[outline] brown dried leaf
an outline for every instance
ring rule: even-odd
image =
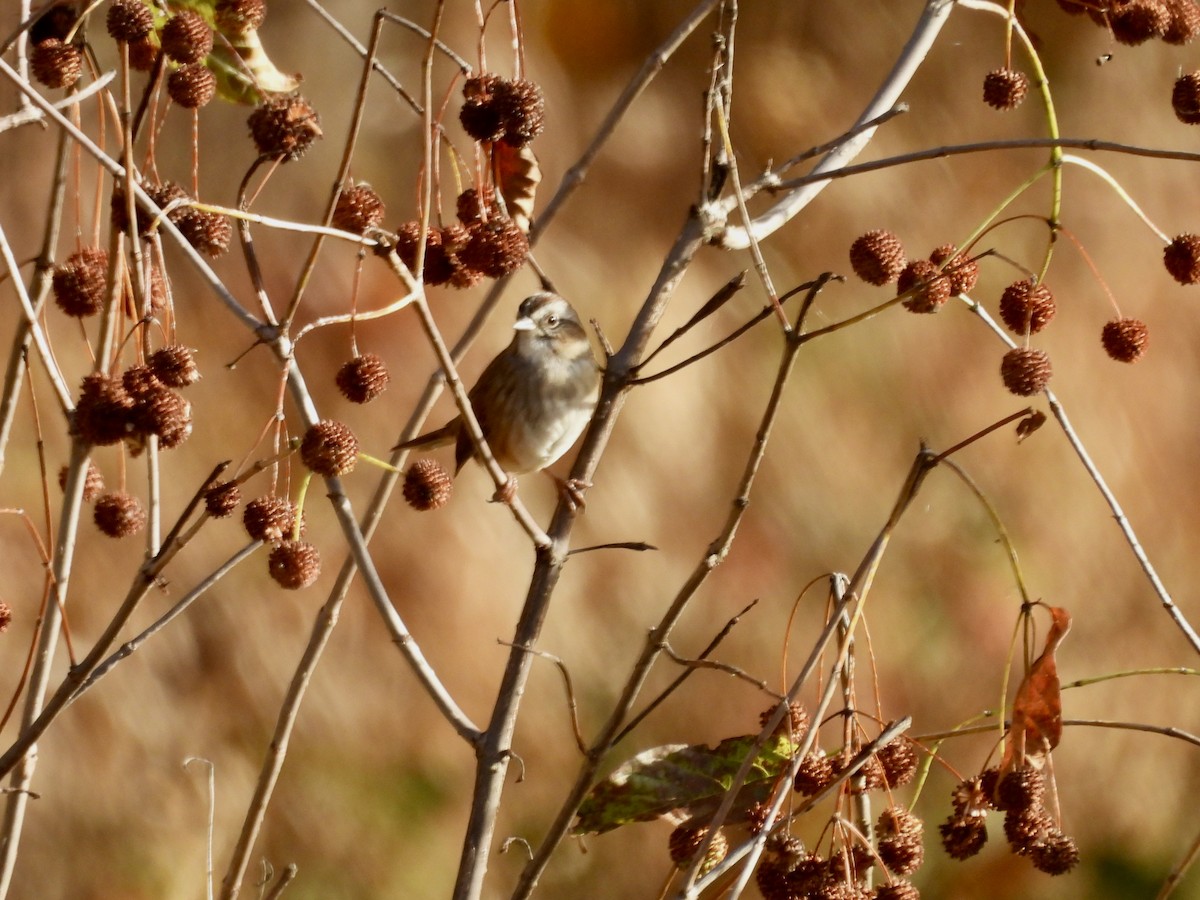
[[[1040,411],[1034,411],[1019,421],[1016,429],[1018,444],[1030,436],[1035,432],[1042,427],[1046,420],[1046,414]]]
[[[1052,622],[1043,653],[1034,661],[1017,691],[1013,706],[1012,721],[1007,737],[1004,757],[1000,768],[1001,778],[1011,770],[1027,766],[1042,769],[1050,752],[1060,743],[1062,728],[1062,715],[1060,685],[1056,664],[1055,652],[1071,626],[1071,617],[1066,609],[1049,606]]]
[[[538,161],[529,146],[514,148],[503,141],[492,144],[493,172],[496,185],[511,219],[524,232],[528,234],[533,214],[537,188],[542,178]]]

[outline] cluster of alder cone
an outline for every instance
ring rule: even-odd
[[[978,262],[949,243],[934,250],[927,259],[908,260],[899,237],[887,230],[871,230],[853,241],[849,253],[852,270],[865,282],[879,287],[895,281],[899,294],[907,297],[901,304],[913,313],[936,313],[952,296],[970,293],[978,280]],[[1026,339],[1042,330],[1054,317],[1057,309],[1051,288],[1031,278],[1012,282],[1001,294],[998,311],[1000,318],[1013,334]],[[1000,368],[1003,383],[1014,395],[1031,396],[1047,388],[1052,372],[1049,356],[1042,350],[1021,345],[1005,353]],[[1102,326],[1100,340],[1105,352],[1114,360],[1130,363],[1138,361],[1147,350],[1148,330],[1144,322],[1135,318],[1119,316]],[[1173,239],[1164,250],[1164,264],[1175,280],[1186,285],[1200,283],[1200,235],[1184,234]]]
[[[799,763],[793,786],[798,795],[813,797],[840,783],[843,794],[881,792],[889,804],[878,814],[870,844],[856,830],[834,827],[831,849],[825,854],[806,848],[801,840],[789,834],[786,822],[775,824],[764,846],[764,854],[754,875],[764,900],[919,900],[920,891],[909,879],[924,863],[924,823],[920,817],[893,799],[891,792],[914,781],[920,760],[917,745],[900,735],[874,751],[850,780],[846,774],[858,748],[848,747],[831,757],[819,747],[809,751]],[[1036,868],[1051,875],[1067,874],[1079,861],[1075,841],[1062,833],[1046,809],[1046,780],[1040,771],[1027,766],[1003,774],[995,767],[958,784],[951,793],[953,812],[939,828],[942,845],[949,856],[962,861],[978,853],[987,842],[986,815],[991,810],[1005,811],[1004,833],[1014,854],[1028,857]],[[691,820],[678,825],[669,836],[668,848],[672,863],[681,868],[688,867],[707,840],[708,845],[699,871],[707,872],[724,859],[730,846],[723,828],[711,833],[708,824]],[[797,741],[811,724],[803,705],[793,703],[783,727]],[[752,835],[761,832],[767,811],[765,804],[756,804],[735,817]],[[868,887],[868,874],[878,865],[887,881]],[[774,712],[773,708],[762,713],[763,725]]]
[[[465,79],[459,121],[476,146],[476,183],[458,194],[454,222],[408,220],[391,233],[382,229],[384,202],[367,183],[351,183],[340,192],[331,221],[335,228],[376,239],[380,256],[392,251],[429,286],[444,284],[461,289],[512,273],[526,261],[534,194],[541,177],[530,144],[544,129],[545,105],[540,88],[532,81],[486,73]],[[213,70],[214,26],[224,40],[255,31],[266,19],[266,0],[218,0],[211,25],[199,12],[183,7],[157,14],[143,0],[109,0],[105,26],[130,69],[151,73],[147,93],[163,79],[171,102],[195,114],[215,97],[219,86]],[[91,447],[124,442],[136,456],[152,435],[162,450],[176,447],[192,432],[191,407],[177,391],[200,377],[188,349],[174,341],[141,359],[142,340],[128,341],[140,358],[122,371],[102,370],[84,377],[72,422],[73,433]],[[114,294],[126,319],[137,323],[145,311],[173,322],[172,296],[162,254],[155,241],[159,222],[133,205],[118,182],[111,193],[111,228],[129,233],[132,210],[138,235],[149,245],[144,272],[130,273],[123,260],[110,260],[103,247],[79,246],[53,272],[54,303],[66,316],[82,320],[99,314]],[[321,570],[318,550],[302,540],[303,517],[293,503],[271,493],[246,502],[242,521],[250,537],[273,545],[268,568],[279,585],[292,590],[312,584]],[[299,159],[322,134],[317,112],[303,96],[292,92],[262,95],[246,123],[260,160],[285,163]],[[77,9],[58,4],[30,25],[32,77],[50,89],[71,89],[80,78],[88,59]],[[227,216],[204,208],[178,183],[153,179],[138,182],[193,248],[213,259],[229,248],[233,230]],[[323,420],[300,441],[300,459],[317,475],[336,476],[352,470],[359,444],[348,426]],[[105,493],[99,468],[89,464],[84,498],[96,501],[94,520],[103,533],[121,538],[139,532],[147,520],[140,501],[123,490]],[[353,403],[366,403],[383,393],[390,376],[380,356],[363,352],[341,366],[335,378],[340,392]],[[438,463],[422,458],[406,472],[403,493],[408,503],[421,511],[440,507],[449,500],[452,479]],[[213,484],[205,494],[206,512],[215,517],[230,516],[241,503],[240,486],[247,476]]]

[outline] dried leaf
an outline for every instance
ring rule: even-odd
[[[1034,661],[1017,691],[1013,706],[1012,721],[1007,737],[1004,757],[1000,769],[1002,776],[1012,770],[1028,766],[1039,769],[1043,767],[1049,754],[1060,743],[1062,728],[1062,715],[1060,686],[1055,657],[1058,646],[1069,630],[1071,623],[1071,615],[1063,608],[1049,607],[1053,622],[1042,654]]]
[[[1042,427],[1046,420],[1046,414],[1040,411],[1034,411],[1019,421],[1016,430],[1018,441],[1020,443]]]
[[[217,77],[218,94],[225,100],[247,105],[258,105],[267,95],[292,92],[298,88],[302,80],[299,75],[284,73],[273,62],[262,45],[257,29],[246,27],[233,32],[223,32],[224,41],[218,40],[206,63]],[[186,4],[206,17],[210,24],[215,24],[215,0],[187,0]]]
[[[757,740],[757,734],[728,738],[714,748],[703,745],[667,745],[647,750],[627,761],[591,790],[581,805],[573,831],[577,834],[600,833],[637,821],[649,821],[682,812],[682,818],[692,820],[709,818],[731,786],[735,775]],[[742,811],[765,797],[799,747],[785,735],[773,735],[759,752],[734,808]]]
[[[502,140],[492,145],[493,169],[495,182],[511,219],[525,233],[529,232],[534,209],[537,188],[542,178],[538,161],[529,145],[516,149]]]

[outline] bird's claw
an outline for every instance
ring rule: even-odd
[[[583,493],[594,485],[590,482],[580,479],[561,479],[554,476],[556,482],[562,495],[572,512],[586,510],[586,503]]]
[[[491,501],[507,504],[511,504],[516,495],[518,486],[516,476],[508,475],[507,480],[504,485],[497,489]]]

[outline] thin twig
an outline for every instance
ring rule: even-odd
[[[630,719],[612,741],[614,746],[624,740],[631,732],[680,687],[693,673],[695,669],[688,668],[679,675],[639,712]],[[713,653],[719,645],[739,622],[741,618],[758,604],[757,598],[728,620],[722,628],[698,655],[695,659],[703,660]]]
[[[580,728],[578,713],[578,705],[569,670],[561,658],[542,650],[535,648],[521,648],[552,663],[558,668],[562,678],[566,695],[573,734],[578,748],[581,754],[586,754],[587,747]],[[508,646],[506,642],[498,641],[503,646]]]
[[[669,644],[664,644],[663,653],[670,659],[684,668],[696,670],[703,669],[708,669],[722,672],[744,681],[769,695],[776,700],[782,699],[779,695],[768,689],[768,683],[764,680],[753,676],[738,667],[718,661],[697,658],[693,659],[681,656],[672,649]]]

